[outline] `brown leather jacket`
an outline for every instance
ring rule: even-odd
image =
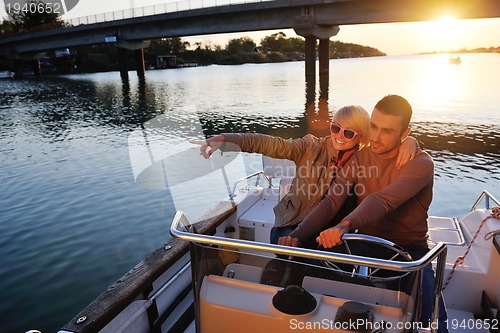
[[[241,134],[223,134],[226,141],[237,145],[242,152],[258,153],[275,158],[288,159],[296,163],[296,175],[292,182],[289,192],[282,198],[274,208],[275,216],[275,227],[284,227],[296,225],[302,221],[322,199],[327,191],[335,175],[337,159],[339,152],[333,147],[330,136],[319,138],[309,134],[299,139],[284,139],[263,134],[245,133]],[[221,148],[222,151],[237,150],[233,145],[224,144]]]

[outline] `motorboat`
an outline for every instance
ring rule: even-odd
[[[450,64],[461,64],[461,60],[460,56],[450,56],[448,60]]]
[[[289,332],[293,331],[318,332],[434,332],[437,319],[437,303],[440,293],[444,296],[448,313],[448,328],[450,332],[492,332],[499,329],[500,281],[500,203],[488,190],[479,193],[468,214],[460,218],[449,216],[432,216],[428,217],[430,251],[422,259],[414,260],[388,240],[353,233],[344,235],[344,242],[368,242],[394,251],[394,257],[387,259],[361,256],[354,253],[342,254],[318,250],[275,245],[269,243],[269,233],[274,221],[273,207],[287,190],[292,176],[282,172],[278,176],[273,170],[293,170],[293,162],[263,157],[263,168],[237,180],[230,188],[230,193],[198,218],[190,221],[184,212],[178,210],[170,226],[172,238],[152,253],[83,309],[61,329],[58,333],[109,332]],[[430,327],[423,327],[417,320],[420,309],[422,268],[432,261],[436,274],[433,296],[434,304],[433,319]]]
[[[6,70],[8,71],[0,71],[0,79],[5,78],[13,78],[15,74],[13,74],[15,73],[10,71]]]

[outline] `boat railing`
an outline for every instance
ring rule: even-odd
[[[90,24],[99,23],[131,18],[144,17],[154,15],[179,12],[183,11],[199,9],[243,4],[245,3],[264,2],[270,0],[183,0],[179,1],[161,3],[153,5],[138,7],[90,15],[65,19],[66,22],[72,25]]]
[[[232,197],[236,197],[237,196],[236,191],[237,185],[243,181],[256,177],[255,187],[256,185],[257,187],[260,183],[261,177],[265,179],[268,184],[270,188],[273,188],[272,180],[262,171],[257,171],[259,172],[256,172],[246,176],[239,179],[234,183],[233,188],[231,193]]]
[[[493,196],[489,191],[485,190],[483,190],[483,191],[479,197],[473,205],[471,209],[471,211],[472,211],[476,210],[482,200],[484,199],[486,209],[491,209],[490,202],[490,200],[494,202],[499,208],[500,206],[500,201]]]
[[[444,252],[446,247],[444,243],[440,242],[435,245],[425,256],[418,260],[412,261],[393,261],[384,259],[374,258],[323,251],[304,248],[284,246],[280,245],[216,236],[201,234],[197,234],[179,230],[179,225],[187,227],[191,226],[190,222],[182,211],[178,211],[175,216],[170,228],[171,235],[182,240],[213,245],[234,247],[290,256],[298,256],[311,259],[328,260],[348,264],[363,265],[395,271],[417,271],[423,268]],[[357,234],[344,234],[343,240],[353,240],[359,237]]]
[[[283,246],[279,245],[210,235],[192,233],[180,230],[178,226],[182,226],[189,231],[191,224],[185,215],[182,211],[178,211],[175,216],[171,225],[170,230],[171,235],[179,239],[191,242],[226,247],[224,246],[250,250],[260,251],[288,256],[296,256],[313,259],[325,260],[354,265],[359,265],[373,267],[395,271],[399,271],[408,272],[421,270],[428,265],[435,259],[437,259],[435,273],[436,275],[433,296],[434,305],[432,318],[432,322],[437,322],[439,307],[439,298],[441,294],[446,259],[447,249],[446,244],[439,242],[424,256],[418,260],[410,261],[398,261],[337,253],[303,248]],[[344,234],[343,240],[357,239],[360,235],[352,234]]]

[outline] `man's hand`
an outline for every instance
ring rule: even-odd
[[[320,233],[316,240],[323,248],[331,248],[338,245],[342,244],[342,236],[346,233],[351,229],[351,223],[347,220],[342,220],[339,224]]]
[[[299,239],[289,236],[283,236],[285,237],[280,237],[278,240],[278,245],[289,246],[296,247],[300,247],[301,245]],[[289,256],[288,258],[289,260],[293,259],[293,256]]]
[[[300,247],[301,244],[300,243],[299,239],[289,236],[283,236],[285,237],[280,237],[278,240],[278,245],[289,246],[296,247]]]
[[[195,139],[188,141],[191,143],[200,145],[200,153],[205,159],[209,159],[210,156],[218,149],[219,149],[225,140],[223,135],[217,135],[215,136],[210,138],[206,140],[199,140]]]

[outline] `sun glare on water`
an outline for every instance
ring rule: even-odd
[[[457,98],[462,93],[461,89],[462,83],[459,79],[460,68],[455,65],[450,65],[448,60],[449,54],[438,54],[429,57],[428,60],[420,64],[419,73],[416,77],[416,88],[418,88],[421,94],[421,98],[425,98],[429,103],[442,104],[449,103]]]
[[[414,86],[418,93],[431,104],[437,105],[450,103],[458,98],[456,97],[463,93],[463,87],[459,79],[460,68],[455,65],[450,65],[449,60],[450,54],[444,53],[430,56],[424,61],[419,64],[418,74],[414,79]],[[462,22],[448,15],[432,21],[426,22],[425,29],[426,44],[429,50],[446,52],[460,49],[463,45],[464,38]]]

